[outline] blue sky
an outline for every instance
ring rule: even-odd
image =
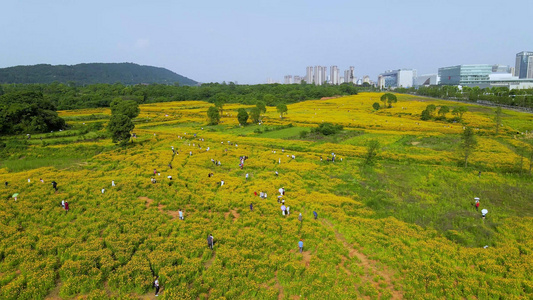
[[[357,76],[369,75],[375,80],[378,74],[388,69],[413,68],[418,70],[418,74],[436,73],[439,66],[482,63],[514,65],[515,54],[521,51],[533,50],[532,0],[445,0],[317,1],[313,0],[227,1],[135,1],[17,0],[3,0],[0,12],[0,67],[43,63],[56,64],[72,64],[94,62],[129,62],[166,68],[200,82],[236,81],[240,83],[265,83],[267,78],[282,80],[284,75],[304,75],[307,65],[337,65],[342,71],[353,64]]]

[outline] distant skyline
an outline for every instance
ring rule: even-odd
[[[281,1],[173,1],[169,0],[143,1],[132,0],[128,1],[24,0],[6,0],[2,2],[0,67],[41,64],[71,64],[98,62],[128,62],[166,68],[179,74],[200,82],[236,81],[241,84],[265,83],[268,77],[282,82],[285,75],[305,76],[306,66],[338,66],[341,70],[354,65],[356,76],[369,75],[373,81],[385,70],[406,68],[416,69],[418,74],[435,73],[439,67],[463,64],[502,64],[514,67],[516,52],[533,51],[532,15],[533,0],[496,1],[492,0],[431,0],[343,1],[327,2],[311,0]]]

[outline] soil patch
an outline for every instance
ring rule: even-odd
[[[144,200],[145,202],[146,208],[148,208],[154,200],[144,196],[138,197],[139,200]]]

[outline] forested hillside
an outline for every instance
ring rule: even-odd
[[[181,85],[196,85],[197,82],[164,68],[149,66],[143,66],[132,63],[87,63],[89,64],[66,65],[56,65],[42,64],[30,66],[18,66],[0,69],[0,83],[21,83],[25,84],[34,83],[51,83],[55,82],[64,83],[73,83],[79,85],[103,83],[107,83],[112,84],[117,82],[128,85],[135,84],[152,83],[169,84],[179,83]]]

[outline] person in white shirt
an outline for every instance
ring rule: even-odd
[[[155,296],[158,296],[158,293],[160,288],[158,278],[157,276],[154,282],[155,292]]]
[[[180,208],[178,214],[179,212],[179,218],[180,220],[184,220],[183,213],[181,209]]]
[[[105,191],[105,190],[103,187],[101,191],[102,193],[103,195]]]
[[[114,180],[112,180],[112,181],[112,185],[114,188],[115,184]]]

